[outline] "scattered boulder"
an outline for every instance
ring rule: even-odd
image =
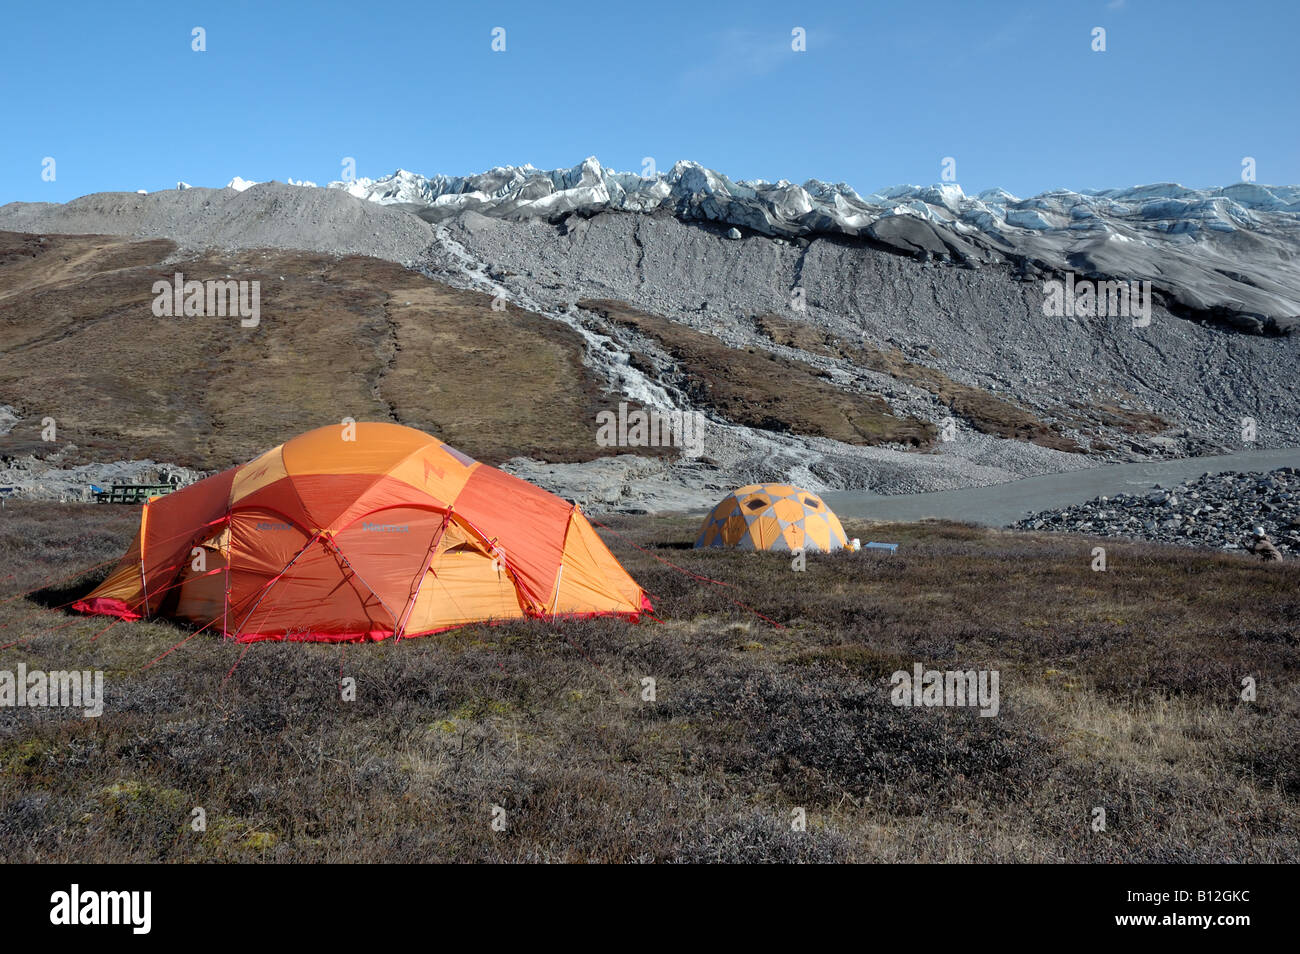
[[[1242,549],[1243,541],[1259,527],[1264,530],[1284,556],[1300,555],[1300,468],[1286,467],[1267,474],[1227,472],[1213,475],[1207,474],[1170,489],[1156,487],[1145,493],[1102,497],[1068,508],[1029,515],[1014,525],[1018,529],[1065,532],[1083,532],[1099,536],[1137,538],[1158,542],[1232,550]]]

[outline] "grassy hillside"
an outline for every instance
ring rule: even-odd
[[[580,300],[578,306],[652,337],[672,358],[684,379],[681,384],[694,401],[741,425],[825,437],[851,444],[866,445],[896,443],[919,447],[930,447],[938,433],[934,425],[916,418],[896,416],[880,395],[851,392],[830,382],[828,376],[809,364],[766,352],[728,347],[718,339],[662,317],[633,308],[622,301]],[[642,368],[648,368],[644,355],[633,358]]]
[[[756,325],[761,332],[778,344],[825,356],[847,359],[860,366],[889,375],[895,379],[932,393],[958,417],[964,419],[978,432],[1020,440],[1063,451],[1081,453],[1084,449],[1054,426],[1045,423],[1017,404],[982,389],[959,383],[941,371],[909,361],[895,349],[887,351],[860,345],[846,344],[813,325],[770,313],[757,316]],[[1097,422],[1088,418],[1086,407],[1080,405],[1069,419],[1072,424],[1087,433]],[[1113,415],[1103,422],[1116,427],[1126,423]]]
[[[1091,571],[1093,539],[1008,534],[949,524],[852,526],[851,534],[902,543],[896,557],[867,552],[812,559],[796,574],[785,557],[686,550],[698,527],[690,519],[621,518],[605,538],[654,598],[662,622],[477,625],[438,637],[369,646],[231,645],[160,622],[113,625],[51,609],[83,589],[70,583],[0,605],[0,667],[105,669],[107,708],[100,720],[53,710],[0,709],[0,855],[11,861],[836,860],[879,861],[1292,861],[1300,851],[1300,565],[1267,566],[1221,554],[1106,541],[1110,570]],[[135,526],[134,508],[17,504],[0,521],[0,599],[119,555]],[[985,719],[968,709],[898,709],[889,703],[889,674],[917,662],[938,669],[994,668],[1001,673],[1001,714]],[[735,585],[723,588],[692,581],[660,559]],[[357,679],[357,701],[339,701],[342,676]],[[1240,701],[1241,678],[1258,680],[1257,701]],[[206,809],[207,832],[190,830],[192,808]],[[492,805],[506,808],[506,831],[491,829]],[[642,678],[656,679],[656,702],[641,701]],[[794,808],[807,811],[807,832],[790,830]],[[1106,831],[1091,830],[1093,808],[1106,808]]]
[[[166,241],[135,242],[106,236],[43,236],[0,232],[0,404],[13,404],[28,419],[3,440],[4,453],[45,453],[50,447],[40,441],[40,419],[54,417],[60,443],[72,441],[80,451],[72,460],[155,459],[209,470],[231,466],[312,427],[351,417],[358,420],[392,420],[433,433],[477,458],[496,463],[517,455],[576,462],[615,451],[595,444],[595,414],[615,401],[582,363],[583,342],[571,329],[513,306],[493,311],[490,297],[436,283],[395,264],[375,259],[272,250],[212,254],[180,261],[164,261],[175,249]],[[241,328],[238,317],[155,317],[151,309],[155,280],[171,281],[177,271],[187,279],[261,281],[261,317],[257,328]]]

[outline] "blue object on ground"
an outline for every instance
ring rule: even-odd
[[[897,549],[900,544],[894,543],[869,542],[864,545],[864,548],[887,549],[893,554]]]

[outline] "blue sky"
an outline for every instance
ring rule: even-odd
[[[1052,188],[1109,188],[1163,180],[1204,187],[1239,181],[1243,156],[1255,157],[1260,183],[1300,183],[1300,75],[1295,52],[1300,6],[1292,0],[1235,3],[1165,0],[777,3],[764,2],[439,4],[94,2],[10,4],[0,34],[0,201],[62,201],[91,192],[224,184],[230,179],[340,179],[343,157],[355,157],[358,175],[378,177],[399,168],[464,175],[505,163],[567,168],[590,154],[619,170],[639,171],[648,155],[664,170],[680,157],[694,159],[737,178],[846,181],[863,192],[894,184],[938,182],[944,156],[956,159],[956,179],[968,193],[999,185],[1023,196]],[[191,51],[191,29],[205,28],[207,52]],[[491,51],[491,30],[506,28],[506,52]],[[1105,27],[1107,51],[1093,53],[1091,30]],[[794,27],[806,30],[807,52],[790,49]],[[42,181],[42,161],[54,157],[56,181]]]

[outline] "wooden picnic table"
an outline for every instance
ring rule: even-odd
[[[128,504],[143,503],[151,497],[165,495],[176,489],[176,485],[166,483],[162,484],[112,484],[109,490],[102,490],[94,492],[94,498],[97,503],[117,503]]]

